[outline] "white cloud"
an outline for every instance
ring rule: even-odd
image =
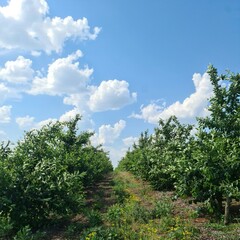
[[[142,105],[140,114],[133,114],[132,117],[136,118],[143,119],[148,122],[153,124],[157,124],[160,118],[166,119],[173,115],[177,116],[181,120],[189,122],[194,121],[196,117],[205,116],[208,114],[207,107],[208,101],[212,94],[213,88],[210,81],[210,77],[206,72],[202,76],[198,73],[194,73],[192,81],[193,80],[195,88],[195,92],[185,99],[182,103],[178,101],[169,106],[165,108],[164,105],[159,105],[155,103],[152,103],[144,107]]]
[[[48,69],[48,73],[46,77],[35,77],[32,84],[32,89],[28,92],[31,94],[44,94],[55,95],[72,94],[77,93],[82,91],[86,91],[87,83],[90,77],[94,70],[87,67],[83,69],[79,69],[79,62],[75,62],[82,56],[82,52],[79,50],[65,58],[60,58],[55,61],[51,64],[50,64]]]
[[[17,117],[16,120],[17,125],[18,123],[19,128],[26,130],[35,129],[39,129],[43,127],[43,126],[52,122],[53,123],[54,123],[58,120],[54,118],[51,118],[37,122],[36,123],[35,118],[28,115],[27,115],[23,117]]]
[[[0,83],[0,104],[2,102],[6,99],[10,92],[9,88],[8,88],[4,85],[6,84]]]
[[[80,110],[81,113],[97,112],[111,110],[116,110],[121,108],[136,101],[137,97],[137,93],[130,93],[129,89],[129,85],[127,81],[112,80],[104,81],[98,86],[89,85],[90,78],[94,70],[85,66],[84,68],[80,68],[78,59],[83,56],[82,52],[79,50],[65,58],[59,58],[49,65],[47,75],[39,74],[33,79],[31,89],[27,92],[34,95],[43,94],[64,96],[63,102],[68,105],[72,105]]]
[[[83,111],[80,109],[76,107],[71,110],[65,113],[61,116],[59,120],[62,122],[69,121],[74,118],[77,114],[80,114],[81,118],[81,119],[78,124],[78,128],[81,129],[88,130],[92,130],[95,124],[93,120],[91,119],[91,115],[87,112]]]
[[[1,107],[0,108],[0,123],[9,123],[11,120],[11,110],[12,106],[3,106]]]
[[[18,125],[20,129],[26,130],[35,129],[39,129],[45,125],[51,122],[54,123],[58,120],[54,118],[51,118],[37,122],[36,120],[35,122],[35,118],[28,115],[27,115],[23,117],[18,117],[16,118],[16,122]],[[78,124],[78,128],[86,130],[87,129],[92,129],[94,125],[94,123],[90,116],[86,114],[87,115],[82,115],[82,117]],[[70,121],[72,119],[77,115],[75,114],[81,114],[80,110],[76,108],[73,109],[63,114],[59,119],[60,122]]]
[[[100,31],[100,28],[96,27],[92,30],[89,28],[88,21],[86,18],[74,20],[73,18],[69,16],[63,19],[59,17],[51,18],[47,16],[49,9],[47,2],[44,0],[10,0],[7,6],[0,7],[0,20],[1,24],[0,33],[0,48],[7,49],[21,49],[31,51],[43,51],[50,53],[53,51],[59,52],[61,51],[65,41],[69,39],[94,40]]]
[[[142,105],[140,109],[141,113],[142,114],[133,114],[129,117],[131,117],[139,119],[143,119],[148,122],[154,124],[156,124],[159,120],[162,117],[160,116],[164,109],[165,108],[161,105],[158,105],[157,102],[152,102],[152,103],[146,106]]]
[[[29,88],[34,75],[34,71],[32,68],[32,61],[29,59],[24,58],[23,56],[19,56],[16,60],[11,61],[7,61],[4,65],[4,67],[0,68],[0,102],[2,102],[7,99],[12,98],[18,99],[21,98],[21,93],[26,92]]]
[[[89,100],[90,95],[89,86],[88,88],[87,86],[86,91],[80,92],[82,93],[71,94],[67,96],[63,99],[64,104],[69,105],[71,105],[78,109],[81,115],[86,115],[84,114],[90,113],[90,110],[87,103]]]
[[[60,117],[60,121],[61,121],[63,122],[72,120],[77,114],[80,114],[79,109],[75,108],[67,112]]]
[[[124,144],[125,147],[132,147],[134,143],[137,143],[139,138],[138,137],[134,137],[130,136],[130,137],[125,138],[122,140]]]
[[[11,87],[7,85],[9,84],[0,83],[0,103],[3,103],[5,100],[10,98],[19,99],[21,98],[21,94],[20,93],[26,90],[23,89],[25,89],[24,86],[18,87]]]
[[[120,121],[114,124],[113,126],[109,125],[103,125],[99,127],[98,133],[95,133],[94,136],[92,136],[91,140],[94,145],[104,144],[103,145],[111,144],[118,138],[125,127],[126,126],[126,122],[124,120],[120,120]]]
[[[112,110],[117,110],[136,101],[137,97],[137,93],[130,93],[129,89],[129,85],[126,81],[112,80],[102,81],[98,87],[89,85],[87,85],[85,89],[78,93],[70,94],[64,98],[64,104],[72,105],[80,109],[85,112],[98,112]]]
[[[16,122],[22,130],[23,129],[29,129],[33,127],[34,126],[34,122],[35,118],[33,117],[31,117],[27,115],[28,116],[22,117],[20,117],[16,118]]]
[[[34,72],[35,71],[31,68],[32,62],[30,59],[27,59],[22,56],[20,56],[14,61],[7,61],[4,68],[0,68],[0,80],[2,80],[6,81],[10,83],[17,84],[25,84],[32,80]]]
[[[31,55],[35,57],[37,57],[41,56],[41,52],[39,51],[31,51]]]
[[[126,81],[112,80],[107,80],[109,81],[105,81],[101,82],[100,86],[96,88],[95,89],[90,97],[89,102],[89,106],[92,111],[97,112],[109,110],[116,110],[121,108],[136,101],[137,99],[137,94],[135,93],[130,93],[129,88],[128,90],[129,85]]]
[[[54,123],[58,120],[54,118],[50,118],[45,120],[44,120],[36,123],[34,127],[33,128],[39,129],[46,125],[52,123]]]
[[[136,137],[131,137],[133,136],[122,139],[122,142],[118,142],[117,144],[114,144],[110,146],[103,146],[103,149],[109,153],[110,158],[114,167],[117,167],[118,164],[121,159],[125,156],[127,151],[132,148],[133,144],[138,142],[138,138]]]
[[[110,154],[109,155],[109,156],[111,160],[112,164],[114,168],[117,167],[118,163],[125,155],[126,151],[122,149],[120,148],[122,147],[116,146],[104,146],[103,149]]]

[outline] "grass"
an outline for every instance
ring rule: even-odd
[[[86,206],[82,214],[78,214],[50,231],[40,232],[34,235],[27,228],[19,232],[18,240],[26,238],[35,240],[39,239],[80,240],[175,240],[202,240],[206,239],[213,240],[219,240],[223,239],[230,240],[240,240],[240,224],[237,220],[240,218],[239,214],[235,214],[234,222],[226,227],[221,221],[217,222],[212,222],[202,210],[202,206],[192,203],[187,199],[174,199],[174,192],[165,192],[153,191],[149,184],[141,180],[126,172],[115,172],[113,177],[108,178],[103,182],[89,190],[87,197]]]
[[[115,182],[121,186],[121,192],[127,192],[127,194],[121,194],[126,197],[117,203],[109,208],[106,217],[106,225],[110,227],[119,239],[127,239],[131,240],[138,239],[148,240],[159,239],[193,239],[193,235],[198,236],[198,232],[190,222],[177,218],[174,214],[172,201],[168,193],[164,196],[158,197],[155,191],[152,190],[149,185],[134,177],[128,173],[120,172],[116,175],[117,181]]]

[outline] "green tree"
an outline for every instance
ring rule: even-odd
[[[78,170],[70,171],[70,165],[73,163],[66,149],[69,147],[68,137],[70,129],[65,130],[67,123],[55,122],[57,123],[51,123],[38,130],[33,130],[26,133],[24,139],[18,142],[7,164],[9,169],[11,170],[12,188],[9,192],[8,199],[12,203],[9,210],[11,219],[14,221],[15,226],[20,227],[28,225],[35,227],[45,224],[50,217],[63,216],[75,211],[79,211],[83,202],[83,192],[82,179],[84,173]],[[74,137],[75,133],[71,133],[73,139]],[[72,122],[76,120],[75,118]]]
[[[192,125],[187,125],[181,124],[174,115],[165,121],[161,119],[159,121],[159,126],[154,130],[154,134],[152,135],[151,152],[151,163],[152,167],[149,173],[149,179],[152,184],[156,189],[169,190],[174,188],[174,184],[176,180],[177,163],[178,159],[182,156],[184,150],[189,142],[191,137],[190,133],[192,129]]]
[[[225,75],[218,76],[217,70],[213,66],[209,66],[208,71],[213,88],[213,95],[210,100],[210,105],[208,109],[210,113],[208,117],[198,119],[198,131],[195,139],[186,150],[186,153],[181,162],[182,168],[177,188],[181,190],[185,189],[185,193],[189,193],[198,201],[205,201],[214,212],[219,213],[222,207],[222,203],[225,199],[225,223],[229,223],[229,209],[232,198],[239,198],[240,188],[240,99],[240,75],[229,72]]]
[[[149,176],[149,172],[151,168],[150,156],[151,146],[151,136],[149,136],[148,131],[143,132],[145,133],[141,133],[140,137],[137,144],[133,143],[133,148],[132,150],[128,150],[125,157],[119,162],[119,164],[118,168],[121,169],[129,171],[138,176],[146,180],[148,180]]]
[[[144,133],[142,133],[139,139],[138,144],[134,144],[132,151],[128,151],[126,155],[122,160],[119,165],[121,167],[125,167],[125,169],[132,172],[136,175],[148,181],[152,184],[155,189],[168,190],[174,188],[174,184],[176,180],[177,175],[176,166],[177,161],[182,155],[184,150],[188,144],[191,138],[190,133],[192,129],[192,125],[184,125],[179,122],[174,115],[165,121],[161,119],[159,121],[159,126],[155,128],[153,134],[149,136],[147,131]]]
[[[10,218],[15,228],[19,229],[25,226],[36,227],[47,224],[52,219],[61,217],[81,211],[84,201],[84,188],[100,179],[103,175],[112,170],[112,165],[106,153],[99,149],[91,146],[90,139],[92,133],[86,132],[78,133],[77,124],[81,117],[77,115],[75,118],[68,122],[63,122],[50,123],[37,130],[32,130],[26,133],[23,140],[19,141],[16,146],[12,150],[7,146],[1,145],[0,150],[0,211],[5,219]]]

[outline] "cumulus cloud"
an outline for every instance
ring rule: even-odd
[[[52,122],[53,123],[57,121],[57,119],[53,118],[51,118],[37,122],[36,120],[35,122],[35,118],[28,115],[27,115],[23,117],[17,117],[15,120],[19,127],[20,128],[24,130],[37,129],[39,129],[43,127],[43,126]]]
[[[6,84],[0,83],[0,104],[2,102],[6,99],[10,92],[9,88],[8,88],[4,85]]]
[[[64,103],[68,105],[72,105],[84,112],[98,112],[112,110],[117,110],[123,107],[136,101],[137,97],[137,93],[130,93],[129,89],[129,85],[126,81],[122,80],[123,81],[117,80],[107,80],[109,81],[104,81],[98,86],[87,85],[85,89],[78,93],[70,94],[64,98]]]
[[[27,59],[22,56],[20,56],[14,61],[7,61],[5,64],[4,68],[0,68],[0,80],[2,80],[6,81],[10,83],[17,84],[25,84],[32,80],[34,72],[35,71],[31,68],[32,62],[30,59]]]
[[[56,118],[50,118],[45,120],[39,121],[39,122],[35,120],[35,117],[32,117],[28,115],[21,117],[17,117],[15,120],[20,129],[25,130],[35,129],[39,129],[50,122],[54,123],[58,120]],[[81,112],[79,109],[75,108],[65,113],[58,119],[61,122],[69,121],[75,117],[77,115],[75,114],[80,114],[82,117],[80,122],[79,120],[78,127],[81,129],[92,129],[94,125],[94,123],[93,121],[88,114],[84,115],[83,116]]]
[[[111,144],[118,138],[125,127],[126,126],[126,122],[124,120],[120,120],[120,121],[114,124],[113,126],[109,125],[103,125],[99,127],[98,133],[95,133],[94,136],[92,136],[91,140],[94,145],[104,144],[103,145]]]
[[[118,164],[121,159],[125,156],[127,151],[132,148],[133,144],[138,142],[138,138],[136,137],[131,136],[123,139],[122,140],[122,141],[117,143],[110,146],[103,146],[103,149],[108,152],[111,160],[114,167],[117,167]]]
[[[132,136],[122,139],[123,142],[125,147],[129,148],[133,146],[133,144],[138,142],[138,137],[133,137]]]
[[[78,113],[81,117],[81,119],[78,124],[78,128],[81,129],[85,129],[92,130],[95,124],[89,113],[80,109],[76,107],[69,111],[68,111],[61,116],[59,120],[62,122],[69,121],[75,117]]]
[[[6,86],[4,83],[0,83],[0,103],[2,103],[6,100],[11,98],[14,99],[19,99],[21,98],[21,94],[20,93],[24,91],[25,91],[23,86],[15,87],[11,87],[6,84]]]
[[[49,118],[47,119],[46,119],[36,123],[35,124],[33,128],[39,129],[46,125],[52,123],[54,123],[58,120],[54,118]]]
[[[71,94],[65,97],[64,98],[63,100],[64,104],[69,105],[71,105],[75,107],[81,115],[84,115],[91,112],[90,111],[88,104],[87,104],[89,100],[90,94],[89,87],[87,87],[85,91],[79,93],[73,94]]]
[[[144,119],[144,121],[146,121],[150,123],[155,124],[159,121],[161,113],[164,111],[164,104],[160,105],[159,106],[159,101],[153,101],[152,103],[146,106],[142,105],[140,108],[140,110],[141,114],[133,114],[129,117],[131,117],[139,119]]]
[[[104,146],[103,149],[110,154],[109,155],[109,156],[111,160],[112,164],[114,168],[118,166],[119,161],[125,156],[126,151],[121,148],[121,146]]]
[[[32,68],[32,61],[29,59],[24,58],[23,56],[19,56],[16,60],[11,60],[6,62],[3,67],[0,68],[0,102],[2,102],[7,99],[12,98],[21,98],[21,93],[26,92],[29,88],[31,84],[31,82],[35,73],[33,69]]]
[[[94,146],[97,146],[101,144],[104,151],[108,152],[113,165],[115,168],[117,165],[119,160],[123,157],[127,150],[126,146],[123,146],[123,142],[119,140],[120,136],[122,132],[126,126],[126,122],[123,120],[118,121],[118,122],[111,126],[112,125],[103,125],[99,127],[98,132],[97,132],[90,138],[91,142]]]
[[[173,115],[177,116],[180,120],[187,121],[193,121],[197,117],[206,116],[208,113],[207,109],[208,101],[212,94],[213,88],[210,81],[210,77],[206,72],[202,75],[198,73],[195,73],[192,78],[195,88],[195,92],[185,99],[182,103],[178,101],[167,107],[163,105],[159,105],[156,103],[152,103],[146,106],[141,106],[140,114],[132,114],[131,118],[132,117],[136,118],[143,119],[148,122],[153,124],[157,124],[160,118],[165,119]]]
[[[87,67],[80,69],[79,66],[79,62],[75,62],[82,56],[82,52],[79,50],[65,58],[60,58],[55,61],[49,65],[48,72],[46,77],[35,77],[32,83],[32,87],[29,93],[34,95],[41,94],[57,95],[72,94],[77,93],[82,91],[86,91],[87,83],[90,77],[94,70]]]
[[[20,117],[16,118],[16,122],[21,129],[29,129],[33,127],[34,126],[34,122],[35,118],[33,117],[31,117],[27,115],[28,116],[22,117]]]
[[[7,6],[0,7],[0,20],[1,24],[0,33],[0,48],[7,49],[18,49],[30,51],[34,53],[41,51],[49,53],[53,51],[58,52],[62,50],[65,41],[69,39],[94,40],[100,31],[100,28],[96,27],[92,30],[91,30],[86,18],[74,20],[73,18],[69,16],[65,18],[56,17],[52,18],[48,17],[49,8],[47,2],[44,0],[9,0]]]
[[[105,81],[101,82],[100,86],[94,89],[93,93],[90,97],[89,102],[89,106],[92,111],[97,112],[109,110],[116,110],[121,108],[136,101],[137,99],[137,95],[134,91],[134,93],[130,93],[129,89],[129,85],[126,81],[122,80],[123,81],[115,80],[107,80],[109,81]]]
[[[61,121],[63,122],[72,120],[77,114],[80,114],[79,109],[75,108],[65,113],[60,117],[60,121]]]
[[[0,107],[0,123],[9,123],[11,120],[11,112],[12,106],[5,106],[7,105]]]

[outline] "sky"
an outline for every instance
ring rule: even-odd
[[[212,88],[209,77],[206,72],[208,64],[213,64],[221,74],[228,70],[240,73],[240,0],[204,0],[200,1],[192,0],[70,0],[0,0],[0,141],[10,140],[15,142],[23,138],[24,132],[33,129],[38,129],[46,123],[57,121],[66,121],[79,114],[83,117],[79,125],[79,131],[94,131],[91,142],[96,146],[101,144],[108,153],[115,167],[128,149],[138,138],[140,133],[148,129],[150,134],[156,126],[160,118],[165,119],[175,114],[182,123],[196,123],[196,117],[206,116],[208,100],[212,93]]]

